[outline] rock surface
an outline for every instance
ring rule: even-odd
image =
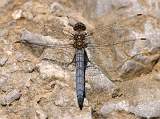
[[[0,8],[5,7],[8,3],[12,1],[13,0],[2,0],[0,6]]]
[[[137,116],[141,117],[150,118],[155,117],[159,117],[160,115],[160,99],[159,101],[160,93],[159,95],[160,90],[159,83],[156,81],[149,81],[152,79],[147,79],[148,82],[139,81],[137,80],[128,82],[128,84],[125,83],[124,85],[128,85],[128,87],[129,88],[123,89],[127,91],[124,95],[126,95],[124,100],[124,98],[118,101],[116,100],[107,102],[101,109],[101,113],[105,116],[110,115],[108,114],[114,111],[121,110],[122,110],[133,113],[134,114]],[[137,84],[137,86],[133,87],[129,87],[129,86],[133,84]],[[127,90],[128,89],[130,90]],[[134,91],[136,92],[133,92]]]
[[[156,118],[160,118],[160,88],[159,84],[160,76],[160,24],[159,20],[160,14],[160,0],[72,0],[60,0],[56,1],[50,0],[45,1],[43,0],[30,1],[22,0],[1,0],[0,5],[0,108],[0,118],[5,119],[93,119],[127,119]],[[87,38],[89,42],[87,52],[90,61],[86,71],[86,97],[84,103],[84,107],[82,111],[79,110],[76,97],[75,70],[74,64],[67,66],[73,59],[75,50],[72,45],[73,44],[72,35],[74,33],[73,26],[79,21],[85,23],[87,28],[87,33],[92,35]]]

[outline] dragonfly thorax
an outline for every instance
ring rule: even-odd
[[[74,48],[79,49],[86,48],[87,46],[87,44],[83,41],[85,40],[75,40],[74,44],[73,45]]]
[[[80,40],[85,40],[85,34],[81,32],[77,32],[79,33],[74,34],[74,39],[75,41]]]
[[[86,38],[85,33],[81,32],[77,32],[79,33],[75,33],[74,36],[74,42],[73,47],[79,49],[84,48],[88,47],[87,46],[85,42],[85,36]]]

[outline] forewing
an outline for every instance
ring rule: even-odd
[[[57,39],[53,37],[49,36],[44,36],[40,34],[35,33],[26,30],[22,31],[21,40],[21,41],[25,46],[29,45],[29,50],[31,50],[33,55],[34,55],[34,53],[31,49],[35,48],[38,51],[42,49],[42,51],[39,55],[38,57],[40,61],[39,65],[37,65],[39,68],[40,73],[45,75],[42,76],[46,76],[43,78],[53,77],[60,78],[64,78],[68,77],[69,74],[67,70],[68,70],[67,64],[69,64],[74,56],[74,49],[67,39]]]
[[[128,54],[129,48],[126,47],[130,47],[133,44],[135,40],[134,39],[130,39],[124,36],[128,36],[128,31],[124,29],[118,28],[117,28],[113,25],[112,27],[102,26],[99,25],[95,32],[93,37],[91,38],[90,39],[91,42],[88,46],[88,52],[89,58],[91,62],[94,62],[99,66],[106,76],[108,76],[112,77],[112,80],[119,80],[118,74],[119,76],[118,68],[123,62],[124,61],[128,58]]]
[[[127,19],[126,21],[120,20],[119,22],[118,20],[116,24],[113,24],[108,27],[107,25],[103,24],[98,24],[95,29],[93,37],[91,40],[91,44],[88,48],[90,52],[88,53],[90,57],[91,62],[93,61],[100,67],[103,72],[111,75],[112,79],[112,80],[117,81],[133,78],[133,77],[142,73],[145,73],[152,70],[152,68],[158,60],[159,58],[159,44],[158,40],[159,36],[159,29],[154,29],[152,24],[150,22],[140,21],[139,22],[140,17],[134,17],[131,19]],[[140,27],[140,26],[144,27],[144,31],[136,31],[136,26]]]

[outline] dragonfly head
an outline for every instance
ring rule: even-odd
[[[84,25],[82,22],[78,22],[74,25],[73,29],[75,29],[73,30],[79,32],[87,30],[86,29],[85,23]]]

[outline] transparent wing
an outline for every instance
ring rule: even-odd
[[[154,29],[152,25],[148,22],[145,23],[145,25],[144,32],[137,32],[133,29],[136,29],[131,25],[139,23],[138,22],[138,18],[134,19],[131,19],[131,21],[125,22],[119,21],[119,23],[113,24],[112,27],[108,27],[107,25],[103,24],[98,24],[95,29],[93,36],[93,38],[91,38],[91,44],[88,48],[89,59],[97,64],[101,69],[101,70],[105,76],[110,77],[111,77],[113,81],[120,81],[125,79],[131,79],[136,76],[140,75],[141,73],[145,73],[151,71],[155,64],[158,60],[160,55],[159,54],[160,43],[158,39],[159,35],[159,31],[158,29]],[[130,24],[127,23],[129,22]]]
[[[67,54],[64,56],[75,56],[73,55],[70,54],[74,54],[73,52],[74,52],[72,44],[68,39],[57,39],[52,37],[40,35],[40,34],[33,33],[26,30],[24,30],[23,32],[22,30],[21,42],[34,46],[41,46],[47,48],[43,54],[44,54],[43,57],[47,59],[47,57],[55,61],[56,59],[60,60],[59,61],[63,59],[63,58],[59,56],[58,55],[63,53],[67,53],[71,55],[68,55]],[[92,49],[89,51],[94,51],[95,47],[97,49],[102,49],[100,48],[106,49],[104,48],[110,47],[112,46],[121,44],[123,42],[129,42],[127,41],[122,41],[114,43],[113,42],[111,43],[107,42],[109,43],[104,43],[101,41],[102,42],[98,44],[95,42],[94,44],[93,42],[89,44],[88,45],[88,49]],[[54,58],[53,59],[53,54],[54,56],[57,55],[58,57],[59,58]],[[70,59],[68,60],[72,61],[70,57],[69,57],[65,59]],[[91,55],[93,56],[96,54],[93,54],[98,52],[96,52],[95,52]]]
[[[145,59],[150,63],[155,60],[156,61],[157,56],[154,56],[151,60],[147,59],[145,55],[148,54],[148,50],[146,53],[143,49],[149,49],[149,44],[152,45],[152,43],[149,38],[147,40],[145,35],[139,35],[137,38],[137,35],[133,35],[133,31],[135,31],[131,28],[129,29],[127,25],[122,26],[121,23],[119,24],[114,24],[110,27],[107,26],[109,25],[99,24],[97,25],[94,32],[93,37],[91,37],[91,41],[88,45],[88,53],[90,61],[95,63],[101,70],[107,77],[107,75],[113,78],[111,79],[114,80],[119,80],[119,75],[123,75],[123,76],[130,73],[131,72],[135,69],[133,68],[138,66],[139,69],[146,68],[145,64],[140,61],[140,59]],[[52,59],[53,61],[57,61],[62,62],[61,60],[63,59],[61,53],[64,53],[68,63],[72,61],[72,59],[74,56],[74,49],[72,45],[68,39],[60,39],[52,38],[48,36],[44,36],[36,34],[34,34],[28,31],[23,31],[22,34],[21,41],[24,42],[40,46],[48,47],[49,48],[44,50],[47,52],[44,52],[42,56],[47,59]],[[141,44],[145,47],[140,47],[138,44]],[[151,34],[150,39],[155,34]],[[139,72],[138,71],[138,70],[135,72],[133,71],[133,73]],[[158,45],[155,47],[158,48]]]
[[[86,70],[86,80],[89,84],[91,86],[92,90],[97,91],[99,92],[104,91],[112,92],[115,87],[115,85],[112,81],[112,79],[109,75],[105,75],[105,74],[98,65],[94,64],[90,64]]]
[[[24,30],[23,32],[22,30],[21,40],[20,42],[37,46],[42,46],[50,48],[68,48],[72,46],[67,39],[57,39],[49,36],[45,36],[38,34],[30,32],[31,31]]]
[[[90,39],[91,43],[89,44],[87,50],[88,50],[89,60],[90,58],[91,62],[95,62],[100,69],[101,69],[101,73],[102,73],[108,78],[113,81],[115,81],[119,80],[119,73],[117,70],[117,69],[122,62],[130,55],[128,55],[127,43],[129,47],[134,44],[135,40],[136,39],[130,39],[123,36],[128,36],[128,30],[119,28],[114,27],[116,26],[110,27],[108,29],[108,26],[102,25],[97,25],[97,29],[96,27],[92,39],[90,36]],[[106,85],[105,81],[101,83]]]

